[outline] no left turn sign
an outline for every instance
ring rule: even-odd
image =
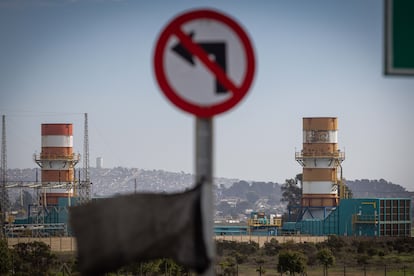
[[[246,33],[238,23],[224,14],[211,10],[202,9],[188,12],[175,17],[162,31],[157,41],[154,56],[154,68],[156,78],[161,89],[167,98],[178,107],[199,117],[207,118],[226,111],[236,105],[247,93],[252,83],[255,69],[255,61],[253,48],[249,38]]]

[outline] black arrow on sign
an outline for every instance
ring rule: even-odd
[[[226,44],[223,42],[198,42],[194,44],[196,44],[209,54],[214,55],[215,59],[215,63],[226,73]],[[172,48],[173,51],[186,61],[193,66],[195,65],[193,57],[195,56],[189,51],[187,49],[184,45],[179,42],[174,46]],[[216,93],[225,93],[229,90],[221,84],[216,77]],[[189,37],[192,39],[194,35],[194,32],[190,32]]]

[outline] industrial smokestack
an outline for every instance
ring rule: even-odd
[[[41,124],[41,130],[42,140],[41,138],[42,147],[40,155],[35,155],[35,161],[41,168],[41,182],[45,193],[43,194],[45,198],[41,201],[48,205],[58,203],[58,198],[73,196],[74,166],[79,162],[79,155],[73,154],[73,128],[72,124]]]
[[[345,157],[343,152],[338,149],[338,131],[337,118],[333,117],[317,117],[315,118],[303,118],[303,147],[302,151],[296,153],[296,160],[303,166],[302,193],[301,206],[304,211],[304,218],[325,218],[333,208],[339,204],[339,186],[341,181],[340,166]]]

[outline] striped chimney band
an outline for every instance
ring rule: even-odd
[[[303,167],[302,188],[302,198],[301,205],[304,207],[333,207],[338,205],[339,201],[338,191],[339,169],[341,153],[338,149],[338,129],[337,118],[333,117],[317,117],[315,118],[303,118],[303,148],[301,152],[297,157],[300,161]]]

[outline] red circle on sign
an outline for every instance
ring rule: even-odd
[[[181,15],[172,20],[165,28],[160,35],[156,44],[154,56],[154,65],[155,75],[159,85],[165,96],[174,104],[181,109],[200,117],[208,118],[226,111],[235,106],[247,93],[253,81],[255,66],[254,54],[252,45],[246,33],[237,22],[227,16],[212,10],[203,9],[188,12]],[[212,72],[222,85],[228,89],[232,96],[223,102],[207,106],[195,104],[180,96],[170,84],[166,75],[164,60],[168,41],[172,36],[176,36],[186,47],[188,51],[200,58],[206,67]],[[228,78],[224,72],[215,62],[211,62],[205,52],[196,45],[192,44],[187,35],[182,32],[181,27],[184,23],[200,19],[210,19],[218,21],[229,27],[237,36],[240,40],[244,50],[246,62],[246,72],[240,85],[235,84]]]

